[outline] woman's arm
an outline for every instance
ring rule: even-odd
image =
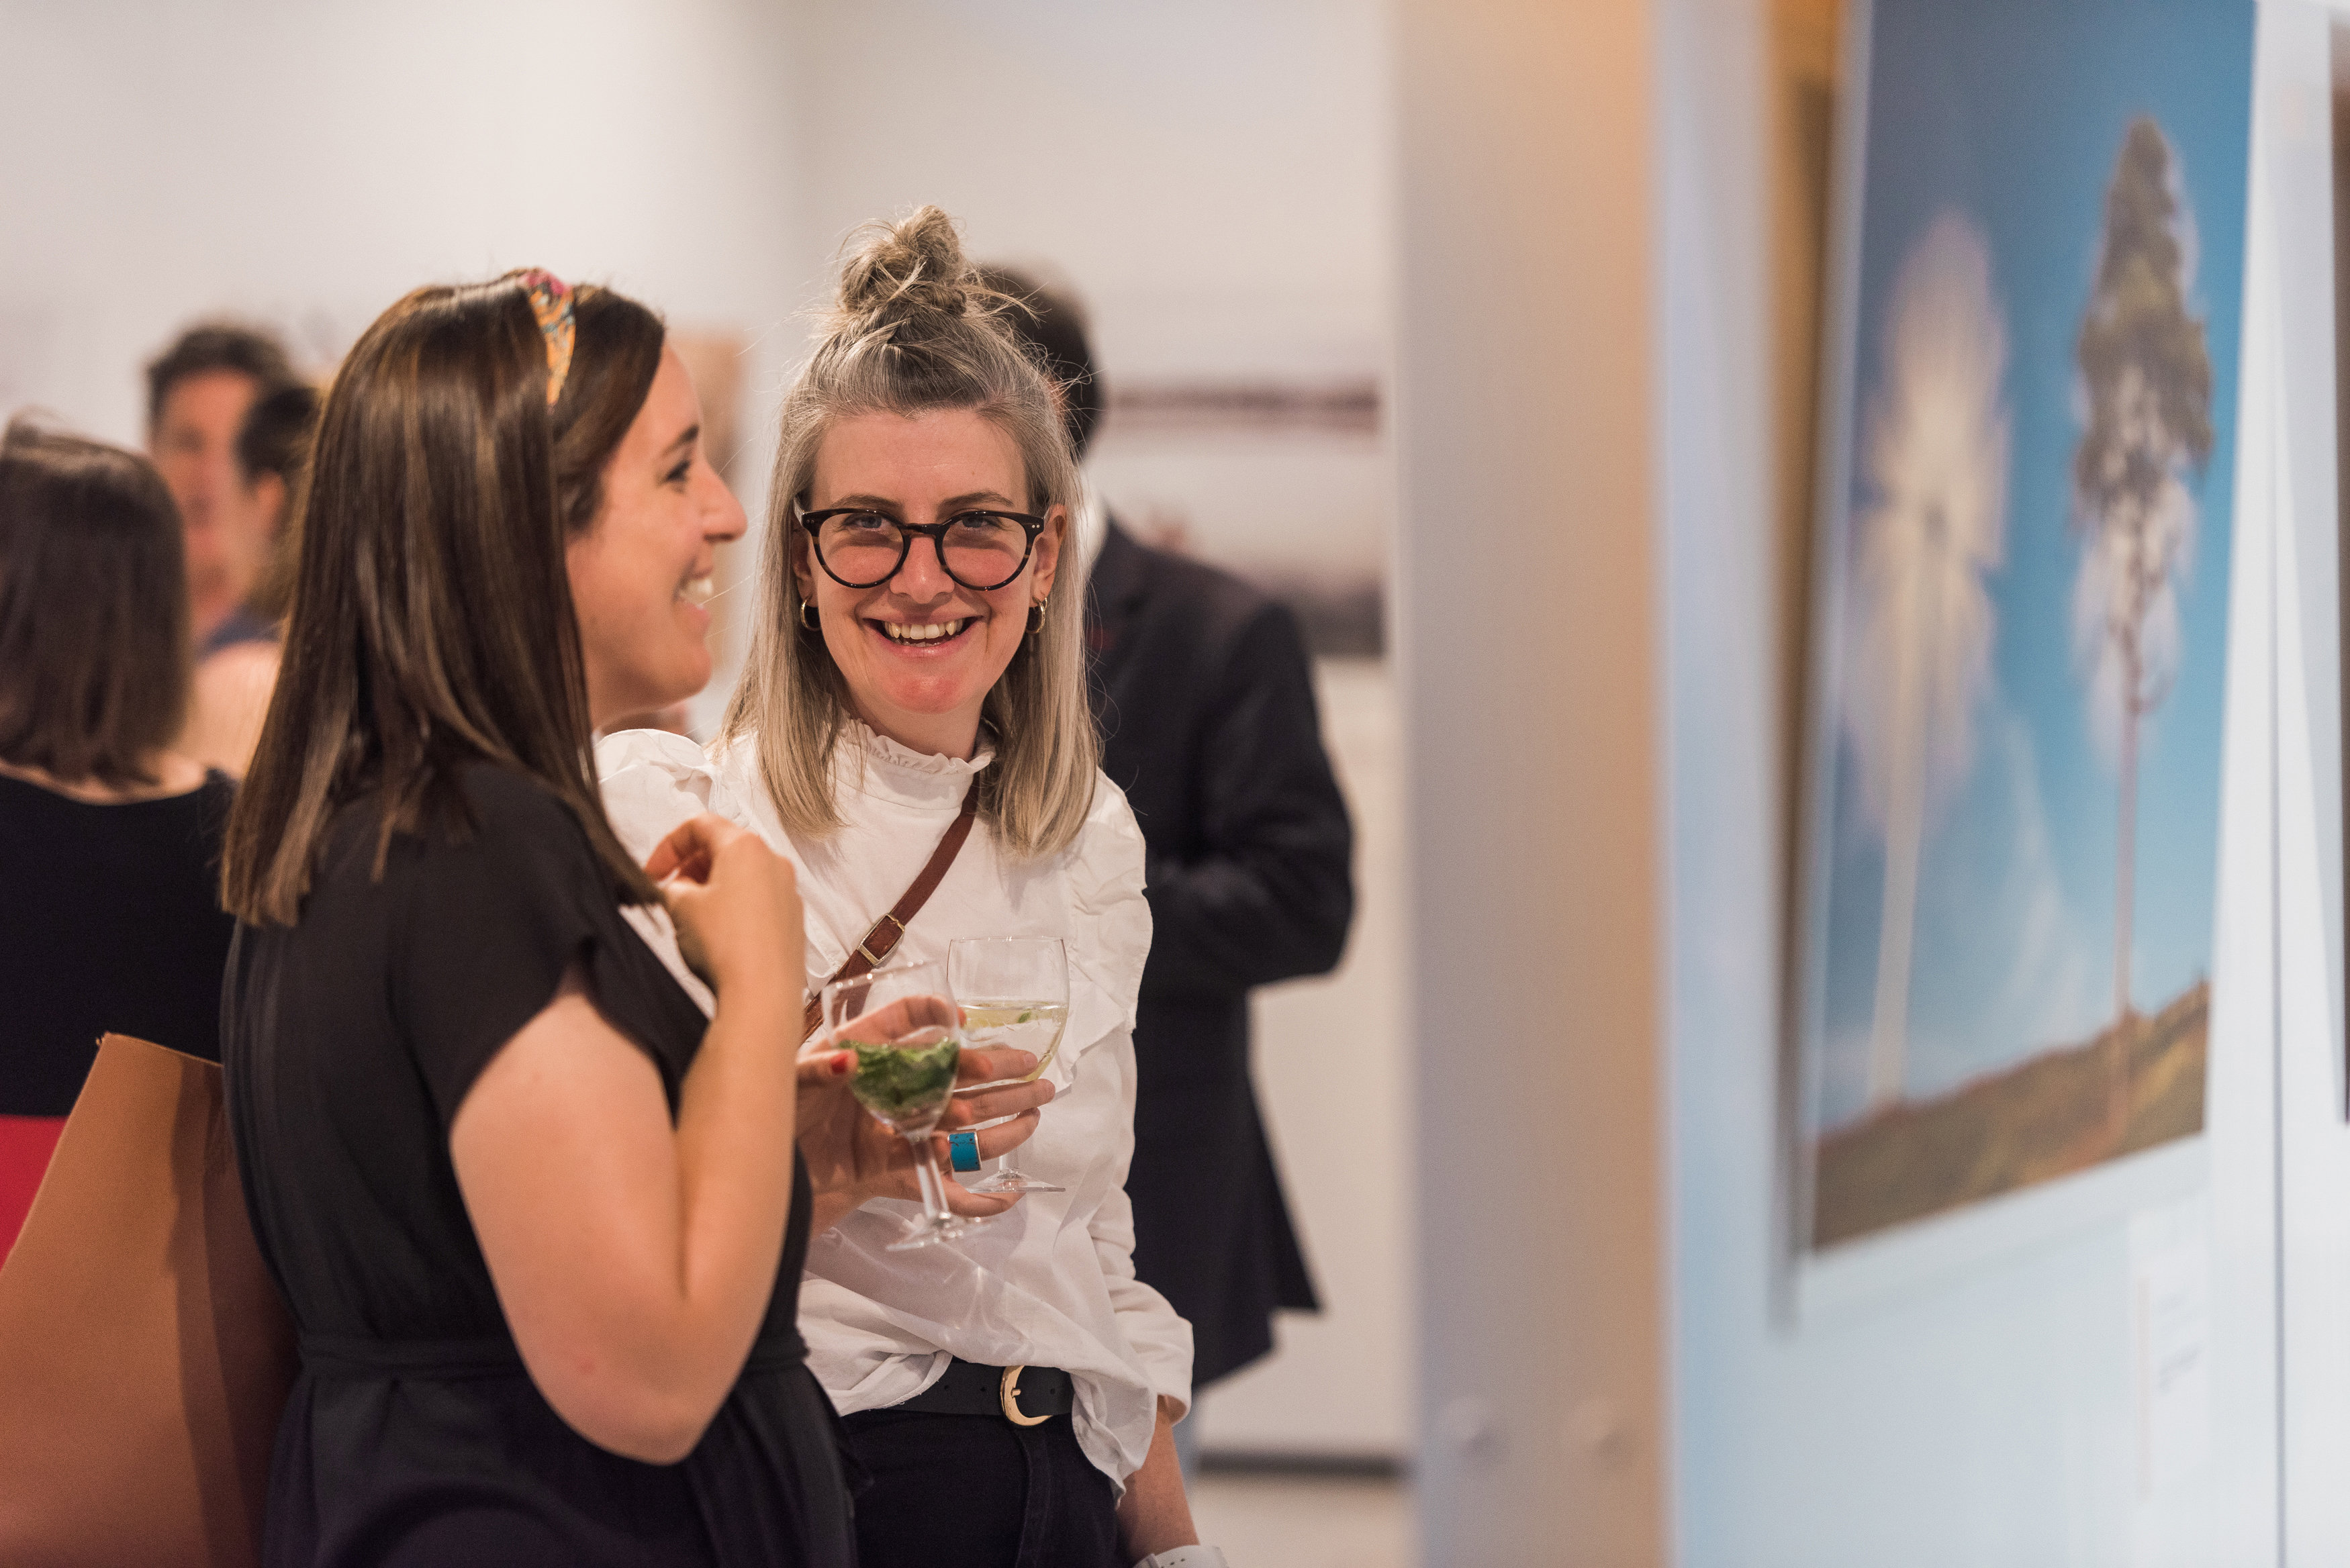
[[[1156,1428],[1145,1464],[1128,1478],[1116,1511],[1122,1551],[1128,1559],[1137,1559],[1180,1546],[1200,1543],[1189,1507],[1172,1435],[1173,1424],[1182,1412],[1175,1401],[1162,1395],[1159,1399]]]
[[[477,1078],[452,1121],[451,1146],[459,1184],[524,1364],[552,1407],[583,1437],[624,1456],[666,1464],[689,1453],[738,1376],[776,1283],[791,1189],[802,924],[791,867],[750,833],[707,815],[672,833],[648,864],[658,878],[668,874],[672,912],[716,982],[719,1004],[684,1084],[674,1126],[653,1064],[598,1012],[576,965],[549,1005],[512,1038]]]

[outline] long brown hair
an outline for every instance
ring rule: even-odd
[[[68,784],[93,778],[111,787],[156,784],[151,760],[179,735],[189,701],[192,652],[182,527],[176,507],[151,463],[131,452],[19,421],[0,435],[0,761],[38,768]]]
[[[644,401],[659,366],[664,329],[650,310],[607,289],[577,292],[575,355],[557,405],[547,408],[548,355],[525,287],[512,274],[487,284],[421,287],[397,303],[369,328],[343,362],[322,407],[313,453],[296,500],[300,545],[284,663],[252,766],[231,812],[224,865],[224,907],[250,924],[295,924],[334,811],[358,794],[380,789],[383,806],[374,869],[380,877],[394,833],[421,831],[429,818],[462,834],[473,826],[454,774],[460,763],[484,760],[534,778],[578,818],[622,902],[652,902],[658,896],[610,830],[593,779],[584,663],[565,563],[565,545],[594,522],[602,469]]]

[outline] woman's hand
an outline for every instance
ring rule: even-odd
[[[799,1066],[796,1139],[809,1170],[814,1194],[814,1226],[821,1231],[876,1196],[919,1199],[920,1190],[910,1145],[858,1106],[849,1089],[856,1054],[824,1045],[802,1056]],[[998,1116],[1014,1118],[973,1134],[981,1158],[992,1158],[1025,1142],[1039,1123],[1038,1110],[1055,1093],[1049,1081],[1000,1083],[1035,1071],[1038,1063],[1033,1054],[1009,1049],[965,1050],[960,1054],[958,1085],[999,1084],[996,1087],[955,1095],[932,1137],[941,1171],[948,1169],[947,1134]],[[958,1214],[986,1217],[1009,1210],[1020,1194],[972,1194],[950,1176],[943,1184],[946,1202]],[[872,1015],[885,1038],[909,1031],[882,1026],[891,1009]],[[908,1015],[908,1028],[920,1022]]]
[[[658,845],[645,865],[646,872],[662,889],[678,932],[681,951],[691,967],[722,994],[732,985],[783,983],[797,989],[802,978],[803,918],[793,864],[769,848],[756,834],[706,812],[680,826]]]

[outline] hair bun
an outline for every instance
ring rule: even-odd
[[[925,204],[894,223],[879,222],[866,225],[851,234],[839,284],[838,308],[844,317],[894,321],[930,311],[960,317],[991,296],[966,258],[954,221],[939,207]]]

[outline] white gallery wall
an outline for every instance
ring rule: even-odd
[[[1763,66],[1769,8],[1752,0],[1690,0],[1669,6],[1658,88],[1663,135],[1663,518],[1672,1298],[1672,1531],[1678,1562],[1735,1568],[1856,1564],[2256,1564],[2334,1560],[2349,1539],[2338,1481],[2350,1420],[2350,1231],[2339,1197],[2350,1158],[2342,1127],[2338,1012],[2325,956],[2339,950],[2339,791],[2320,764],[2339,741],[2334,641],[2330,263],[2324,172],[2326,36],[2322,12],[2283,0],[2261,5],[2229,647],[2213,1014],[2204,1137],[1783,1267],[1780,1235],[1779,1033],[1787,910],[1778,568],[1768,507],[1773,448]]]
[[[792,51],[787,13],[755,0],[685,0],[653,7],[620,0],[476,5],[437,0],[388,6],[248,0],[161,5],[0,0],[0,411],[34,403],[93,434],[137,445],[144,436],[142,367],[192,317],[224,313],[276,327],[311,369],[328,367],[369,320],[411,287],[543,265],[569,279],[609,282],[662,310],[676,328],[737,331],[751,342],[745,430],[759,438],[783,373],[799,165],[782,76]],[[754,451],[734,471],[755,517],[766,462]]]
[[[2284,1559],[2294,1563],[2337,1562],[2350,1555],[2350,1490],[2338,1483],[2350,1461],[2350,1126],[2345,1126],[2344,999],[2343,678],[2336,329],[2339,213],[2334,211],[2335,109],[2350,90],[2349,7],[2270,2],[2263,20],[2278,42],[2267,62],[2280,317],[2290,324],[2281,351],[2276,614],[2277,817],[2282,1336]]]
[[[797,170],[778,63],[789,57],[785,21],[775,6],[702,0],[650,7],[613,0],[477,6],[441,0],[389,7],[234,0],[205,5],[54,4],[0,3],[0,402],[35,398],[94,433],[130,441],[143,434],[138,369],[192,315],[227,311],[278,327],[310,360],[329,361],[381,307],[419,282],[476,278],[525,264],[632,290],[684,325],[723,321],[768,328],[790,311],[774,275],[787,261]]]

